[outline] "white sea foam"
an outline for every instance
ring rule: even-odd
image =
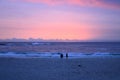
[[[45,57],[60,57],[60,54],[62,54],[64,58],[65,56],[66,58],[66,53],[57,53],[45,52],[32,52],[20,53],[14,52],[10,52],[2,53],[1,51],[0,56],[1,57],[18,57],[16,58],[27,57],[25,58],[30,57],[36,57],[40,58]],[[88,53],[80,53],[71,52],[69,53],[68,54],[69,59],[70,58],[74,58],[72,57],[76,58],[89,57],[100,57],[103,56],[101,57],[111,56],[115,56],[117,55],[113,55],[111,54],[106,52],[104,53],[97,52],[92,54]],[[120,56],[119,54],[118,56]]]
[[[42,45],[50,45],[50,43],[46,43],[38,42],[33,42],[32,44],[33,46]]]

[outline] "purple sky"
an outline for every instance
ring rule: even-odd
[[[120,41],[120,0],[0,0],[0,39],[17,38],[22,38],[26,39],[31,38],[53,39],[69,39],[88,40],[98,40],[105,41],[103,40],[114,41]]]

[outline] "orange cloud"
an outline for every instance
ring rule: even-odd
[[[101,0],[11,0],[14,1],[21,1],[35,3],[42,3],[50,5],[55,5],[66,4],[73,5],[86,6],[95,6],[100,7],[111,8],[115,8],[120,9],[120,5],[117,4],[113,2],[110,3],[109,1]],[[111,1],[112,0],[110,0],[110,1]]]

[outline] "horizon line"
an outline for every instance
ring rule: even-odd
[[[7,39],[0,39],[0,42],[120,42],[120,40],[101,40],[103,39],[99,40],[87,40],[73,39],[49,39],[35,38],[30,38],[26,39],[22,38],[9,38]]]

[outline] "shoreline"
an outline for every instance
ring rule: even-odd
[[[120,54],[118,53],[114,53],[114,54],[106,52],[102,53],[101,52],[91,53],[79,53],[71,52],[67,53],[57,52],[51,53],[53,52],[26,52],[22,53],[12,52],[1,53],[3,52],[0,53],[0,58],[3,58],[1,57],[6,58],[10,58],[8,57],[13,58],[94,58],[98,57],[96,58],[101,57],[120,57]]]

